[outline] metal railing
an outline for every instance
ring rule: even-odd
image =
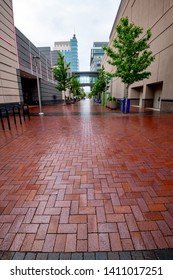
[[[10,129],[11,131],[10,117],[8,117],[12,114],[15,126],[16,124],[17,126],[17,120],[16,116],[18,116],[20,124],[21,126],[22,124],[22,114],[23,116],[24,122],[27,115],[29,120],[30,120],[30,116],[29,107],[27,104],[20,105],[20,104],[18,105],[14,105],[10,107],[10,105],[8,108],[4,107],[0,107],[0,118],[2,129],[5,130],[5,124],[4,119],[8,120],[7,121],[9,131]]]

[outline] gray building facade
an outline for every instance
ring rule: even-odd
[[[49,61],[50,59],[51,67],[55,65],[57,62],[58,56],[58,52],[55,50],[51,50],[51,47],[38,47],[38,50],[48,58]]]
[[[30,104],[34,104],[38,102],[37,86],[36,73],[36,67],[35,62],[33,58],[34,56],[39,57],[38,64],[38,68],[40,84],[41,96],[43,103],[49,103],[63,99],[60,93],[55,89],[56,83],[53,79],[53,76],[51,68],[51,61],[35,46],[16,28],[16,38],[18,54],[19,68],[19,72],[21,79],[21,84],[20,89],[22,90],[24,101]]]

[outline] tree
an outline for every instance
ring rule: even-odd
[[[117,36],[113,41],[113,48],[104,46],[103,48],[106,53],[112,60],[108,60],[108,63],[114,66],[116,66],[114,74],[109,74],[113,77],[120,77],[122,81],[125,85],[125,98],[129,97],[128,96],[128,92],[129,86],[135,82],[148,78],[152,73],[148,71],[145,71],[151,63],[155,59],[152,55],[152,52],[148,50],[150,46],[148,42],[152,34],[151,33],[150,28],[142,38],[141,34],[143,33],[143,28],[139,26],[134,25],[133,23],[129,23],[128,17],[124,17],[126,18],[121,18],[120,23],[116,26]]]
[[[99,74],[98,78],[94,84],[92,90],[92,94],[95,96],[103,94],[102,95],[102,99],[104,99],[104,95],[106,91],[108,88],[109,81],[107,80],[109,80],[108,75],[105,70],[104,66],[101,66],[103,67],[99,70]]]
[[[58,86],[56,86],[57,89],[61,91],[65,91],[70,88],[71,78],[69,74],[69,69],[70,63],[66,64],[63,54],[59,51],[58,52],[58,56],[59,54],[56,65],[52,68],[53,74],[54,74],[54,78],[57,82],[58,80]]]
[[[77,79],[77,76],[73,73],[71,77],[70,87],[70,91],[75,95],[73,96],[79,96],[81,93],[80,83]]]

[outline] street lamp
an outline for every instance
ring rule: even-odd
[[[33,59],[35,63],[36,69],[37,83],[38,94],[39,108],[40,110],[39,115],[44,115],[44,113],[42,111],[41,97],[40,92],[40,85],[39,80],[38,65],[38,60],[41,58],[37,56],[33,56]]]

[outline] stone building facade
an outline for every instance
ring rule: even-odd
[[[19,90],[18,78],[18,70],[17,72],[18,64],[18,58],[17,54],[16,41],[14,25],[13,18],[13,9],[11,0],[1,0],[0,3],[0,17],[1,15],[0,24],[0,80],[0,104],[22,102],[23,98]]]
[[[31,43],[14,25],[12,0],[1,0],[0,3],[0,51],[0,106],[7,106],[11,104],[16,104],[26,102],[29,104],[34,104],[38,103],[37,79],[36,66],[33,57],[35,56],[39,57],[38,67],[38,71],[42,103],[52,103],[62,101],[62,94],[55,89],[56,83],[53,78],[50,60],[40,52],[38,48]]]
[[[173,112],[173,39],[173,0],[122,0],[110,34],[109,46],[111,44],[116,35],[115,27],[119,22],[122,17],[128,16],[129,20],[135,24],[144,27],[144,34],[147,29],[151,28],[152,36],[150,42],[151,51],[155,57],[155,61],[151,65],[148,70],[152,73],[149,79],[134,83],[129,90],[129,97],[131,100],[131,104],[146,108],[147,107],[159,110],[165,112]],[[111,82],[110,88],[112,95],[118,98],[122,98],[124,95],[124,86],[119,78],[113,78]],[[105,54],[102,63],[105,66],[107,71],[112,72],[115,70],[111,65],[107,63],[107,57]]]

